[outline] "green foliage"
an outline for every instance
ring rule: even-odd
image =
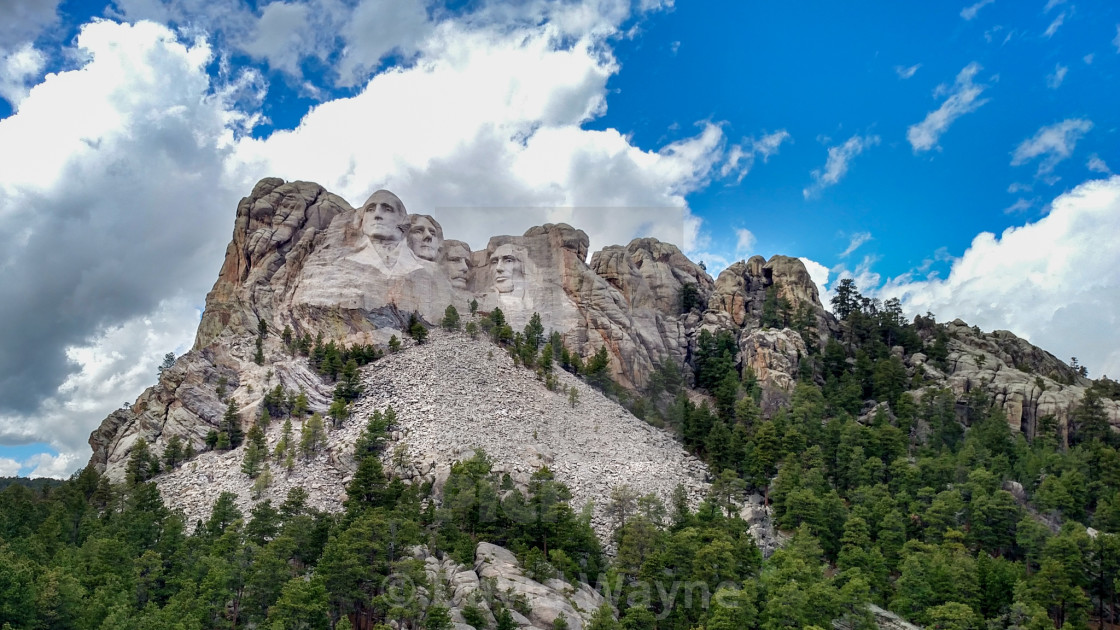
[[[426,341],[428,334],[428,329],[415,313],[411,313],[406,331],[418,344],[422,344]]]
[[[244,439],[244,433],[241,427],[241,420],[239,411],[232,399],[230,399],[218,429],[225,435],[228,444],[227,448],[236,448],[241,445]]]
[[[441,322],[441,326],[446,330],[451,331],[456,331],[460,329],[461,325],[460,315],[454,305],[448,305],[445,311],[444,316]]]
[[[683,282],[678,293],[678,297],[680,313],[684,314],[690,312],[695,308],[703,306],[700,296],[697,283],[693,282]]]
[[[247,442],[241,468],[241,472],[255,479],[260,474],[262,465],[266,465],[266,461],[268,457],[267,445],[264,432],[260,424],[255,424],[250,430],[247,435]]]
[[[299,444],[300,453],[304,460],[309,460],[321,451],[326,445],[326,435],[322,418],[318,413],[314,413],[311,417],[304,422],[301,429],[300,446]]]
[[[146,440],[139,437],[130,451],[129,458],[126,468],[126,479],[129,485],[133,486],[143,483],[160,472],[159,459],[151,451]]]
[[[391,353],[399,352],[401,348],[401,343],[399,339],[396,335],[392,335],[389,341],[388,346]]]

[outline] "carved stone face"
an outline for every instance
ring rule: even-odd
[[[443,261],[444,268],[448,275],[452,286],[457,289],[467,289],[469,274],[469,266],[470,252],[466,247],[456,244],[447,247]]]
[[[372,240],[390,242],[398,242],[403,239],[409,222],[408,216],[402,203],[398,197],[389,191],[379,190],[372,195],[363,206],[361,210],[362,215],[361,220],[362,232]]]
[[[490,259],[490,264],[493,269],[496,290],[500,293],[510,293],[523,284],[524,280],[524,262],[522,258],[523,254],[514,245],[504,244],[495,249]]]
[[[422,215],[411,215],[408,239],[409,245],[413,252],[418,257],[425,260],[436,261],[443,241],[442,230],[438,224],[432,218]]]

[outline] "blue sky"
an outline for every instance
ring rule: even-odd
[[[16,272],[0,276],[0,474],[67,475],[88,459],[87,434],[105,415],[152,384],[162,353],[189,349],[203,299],[220,266],[237,201],[263,176],[315,180],[355,204],[379,186],[392,188],[413,211],[436,213],[448,234],[480,248],[495,231],[519,232],[534,223],[567,219],[590,233],[593,249],[648,233],[673,242],[714,271],[750,254],[801,256],[825,295],[839,277],[852,276],[871,296],[901,296],[908,311],[1014,331],[1062,357],[1077,355],[1093,374],[1120,374],[1120,195],[1118,125],[1120,94],[1120,7],[1107,1],[1005,0],[953,3],[771,3],[602,0],[431,3],[420,0],[115,0],[111,2],[8,0],[0,8],[0,266]]]

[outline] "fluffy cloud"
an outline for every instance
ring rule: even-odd
[[[1061,122],[1040,128],[1032,137],[1025,140],[1017,146],[1012,155],[1011,166],[1017,166],[1041,158],[1035,177],[1048,176],[1057,164],[1070,157],[1078,142],[1093,126],[1091,121],[1084,119],[1068,119]]]
[[[32,456],[22,464],[32,470],[26,475],[30,478],[50,477],[55,478],[62,478],[86,463],[80,460],[78,455],[71,453],[62,453],[55,455],[48,453],[41,453]]]
[[[22,463],[10,458],[0,458],[0,477],[10,477],[18,475],[18,474],[22,467]]]
[[[888,281],[879,294],[885,297],[900,296],[910,315],[932,311],[941,320],[959,318],[986,329],[1007,329],[1062,357],[1078,356],[1094,375],[1120,376],[1120,277],[1114,271],[1120,267],[1120,245],[1114,235],[1120,232],[1120,176],[1089,181],[1052,201],[1050,213],[1035,222],[1005,230],[1000,236],[990,233],[979,234],[960,258],[954,260],[948,277],[916,281],[907,276]]]
[[[1047,85],[1050,89],[1056,89],[1061,86],[1068,71],[1068,67],[1058,63],[1052,73],[1046,77]]]
[[[735,175],[737,184],[749,173],[757,157],[761,157],[764,163],[773,155],[777,154],[782,144],[791,139],[791,135],[784,129],[768,134],[763,134],[758,140],[752,137],[744,139],[743,143],[734,145],[729,149],[727,159],[721,168],[720,177]]]
[[[851,160],[858,156],[866,149],[879,144],[880,138],[876,135],[861,136],[856,134],[840,145],[829,147],[825,168],[814,170],[811,174],[814,181],[811,185],[803,190],[803,196],[807,199],[817,194],[825,188],[837,184],[847,173]]]
[[[0,254],[0,346],[0,439],[6,442],[50,442],[63,457],[36,463],[42,471],[78,464],[87,432],[108,412],[151,382],[157,355],[188,342],[198,313],[194,310],[212,279],[229,236],[232,205],[245,188],[227,184],[223,163],[245,118],[228,108],[221,92],[212,90],[205,68],[212,56],[204,42],[182,43],[167,29],[148,22],[130,26],[98,21],[83,27],[75,43],[85,61],[81,68],[50,75],[30,93],[16,114],[0,121],[0,146],[35,146],[36,151],[0,153],[0,242],[7,244]],[[159,305],[183,291],[191,296],[173,333],[148,356],[105,341],[112,331],[128,322],[148,320]],[[130,369],[145,369],[147,378],[141,381],[129,376]],[[117,369],[105,371],[91,364],[109,360]],[[101,347],[97,357],[82,352],[82,348]]]
[[[961,17],[967,21],[970,21],[975,18],[981,9],[986,6],[993,3],[996,0],[980,0],[974,4],[964,8],[960,13]]]
[[[374,69],[385,55],[395,50],[413,53],[413,42],[421,41],[434,28],[428,19],[424,3],[417,0],[362,0],[342,29],[345,45],[339,70],[339,84],[350,86],[360,83]]]
[[[939,108],[928,113],[924,120],[908,128],[907,137],[915,153],[926,151],[937,147],[939,139],[956,119],[979,108],[989,100],[979,98],[987,85],[974,83],[974,79],[981,69],[980,65],[974,62],[966,66],[958,74],[952,87],[941,85],[935,92],[935,96],[948,95]]]
[[[40,75],[46,62],[46,57],[29,42],[9,53],[0,52],[0,97],[8,101],[15,109],[25,99],[29,91],[29,83]]]
[[[806,257],[802,257],[798,259],[801,260],[814,283],[817,287],[820,296],[825,296],[827,292],[827,286],[829,281],[830,271],[827,267]],[[827,300],[825,300],[825,306],[828,307]]]
[[[183,41],[169,29],[149,22],[126,25],[102,20],[83,27],[76,41],[81,67],[51,75],[33,89],[16,114],[0,121],[0,146],[37,146],[35,153],[0,154],[0,256],[0,346],[0,443],[48,442],[60,452],[22,463],[39,475],[62,475],[81,465],[87,457],[86,436],[106,414],[154,382],[157,363],[166,351],[182,352],[191,343],[203,297],[219,269],[238,200],[263,176],[314,180],[357,204],[379,186],[396,190],[413,212],[434,212],[449,235],[482,247],[497,225],[512,234],[544,221],[571,221],[589,232],[594,248],[648,233],[693,251],[710,239],[687,207],[684,196],[708,184],[726,160],[727,142],[719,126],[701,122],[691,134],[657,148],[639,148],[618,130],[586,130],[581,125],[604,112],[607,80],[619,68],[604,41],[624,13],[597,14],[569,8],[553,21],[516,26],[444,19],[416,47],[416,63],[379,73],[352,97],[326,102],[309,112],[297,128],[254,139],[246,135],[257,119],[234,106],[241,96],[261,90],[259,76],[249,72],[216,86],[205,70],[215,57],[206,41]],[[186,17],[199,1],[184,0],[163,5],[131,0],[118,4],[122,13]],[[762,138],[755,149],[764,159],[782,143]],[[241,19],[229,3],[215,2],[216,11]]]
[[[263,140],[243,140],[237,155],[250,172],[316,181],[356,204],[380,186],[397,191],[412,212],[434,213],[447,234],[482,248],[495,224],[515,234],[543,219],[569,222],[577,208],[611,208],[605,212],[585,213],[578,224],[592,236],[593,247],[625,242],[642,232],[694,248],[683,196],[707,184],[724,158],[724,137],[718,125],[702,124],[694,135],[655,150],[641,150],[616,130],[582,130],[581,124],[605,111],[606,81],[618,65],[593,36],[566,43],[563,31],[550,24],[527,28],[512,35],[495,28],[470,28],[455,22],[442,22],[418,51],[423,63],[376,75],[357,96],[328,102],[312,110],[295,130],[278,132]]]
[[[0,50],[15,48],[33,39],[47,27],[54,23],[57,19],[57,10],[60,0],[6,0],[0,4]]]

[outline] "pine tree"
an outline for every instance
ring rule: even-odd
[[[539,313],[534,312],[529,322],[524,329],[524,340],[531,348],[535,354],[544,343],[545,336],[542,321]]]
[[[388,345],[390,353],[397,353],[401,348],[401,343],[396,335],[392,335],[389,341]]]
[[[408,324],[407,333],[419,344],[423,344],[427,337],[428,333],[427,329],[414,312],[410,316]]]
[[[300,450],[302,455],[305,460],[309,460],[321,450],[325,446],[326,440],[326,436],[321,416],[315,412],[303,425],[301,431]]]
[[[146,481],[158,472],[158,460],[150,451],[147,441],[143,438],[139,438],[132,447],[126,467],[126,478],[129,486],[135,486]]]
[[[330,406],[328,410],[328,415],[332,420],[333,427],[337,429],[343,425],[350,416],[350,408],[344,399],[335,399]]]
[[[177,464],[185,460],[183,450],[182,441],[179,435],[174,435],[168,441],[163,453],[163,458],[166,468],[170,470],[175,468]]]
[[[267,458],[267,445],[264,432],[259,424],[255,424],[249,431],[247,435],[247,443],[242,464],[241,471],[251,478],[255,478],[260,474],[261,466]]]
[[[226,438],[228,442],[228,448],[237,448],[242,442],[244,437],[244,433],[241,427],[241,422],[239,412],[233,400],[230,399],[220,427],[221,431],[226,434]]]
[[[255,481],[251,489],[251,493],[254,500],[259,500],[267,489],[272,484],[273,478],[269,464],[265,461],[263,468],[256,477]]]
[[[442,322],[442,327],[447,330],[452,331],[456,331],[460,329],[460,317],[456,308],[452,305],[448,305],[446,309]]]
[[[291,410],[291,416],[297,418],[301,418],[306,415],[310,408],[308,399],[305,391],[301,389],[299,393],[295,398]]]

